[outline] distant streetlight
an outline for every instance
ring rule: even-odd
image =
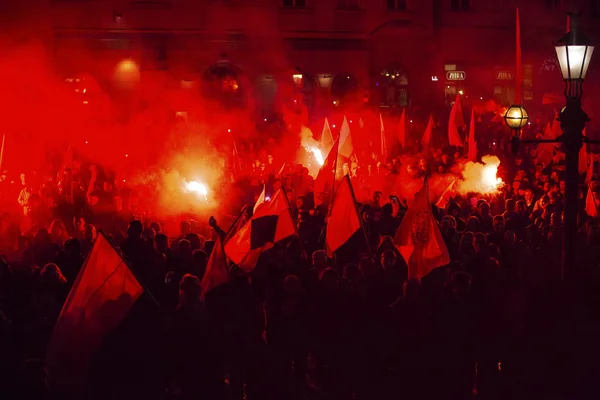
[[[301,86],[303,78],[303,74],[300,72],[298,68],[297,68],[295,73],[292,75],[294,83],[298,86]]]

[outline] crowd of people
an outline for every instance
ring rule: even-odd
[[[264,253],[250,275],[231,265],[230,281],[203,294],[200,283],[215,244],[224,241],[229,223],[217,217],[201,223],[184,219],[176,232],[169,232],[142,207],[143,197],[99,168],[80,166],[59,178],[38,179],[35,187],[25,174],[12,180],[4,173],[0,180],[3,212],[0,220],[0,392],[4,398],[69,398],[69,394],[56,391],[44,358],[53,326],[100,229],[112,238],[147,291],[124,320],[106,339],[90,364],[83,398],[282,399],[430,399],[515,399],[594,398],[595,386],[599,300],[600,220],[583,213],[586,190],[597,190],[595,179],[582,190],[577,265],[567,266],[567,279],[561,280],[562,215],[564,191],[563,166],[559,156],[548,164],[534,160],[535,149],[523,149],[518,155],[494,149],[502,160],[501,175],[507,185],[494,195],[455,195],[432,206],[452,262],[436,269],[420,280],[412,279],[408,267],[393,240],[408,207],[406,199],[383,195],[403,167],[416,179],[432,173],[446,174],[461,158],[461,151],[446,150],[409,158],[396,157],[382,162],[377,154],[339,165],[338,179],[347,174],[360,192],[358,208],[368,246],[346,247],[332,255],[325,250],[326,205],[316,205],[312,178],[305,167],[274,168],[272,155],[258,155],[246,177],[235,184],[242,189],[239,204],[253,205],[265,184],[286,190],[297,225],[297,236]]]

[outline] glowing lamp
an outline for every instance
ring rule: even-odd
[[[461,96],[462,94],[463,96],[464,92],[463,90],[459,90],[458,92]]]
[[[528,123],[529,118],[528,114],[526,110],[523,106],[517,105],[512,105],[507,111],[504,117],[506,123],[508,127],[512,130],[519,130]]]
[[[297,69],[295,73],[294,73],[292,77],[294,82],[297,86],[300,86],[302,84],[303,74]]]
[[[578,31],[576,22],[576,18],[572,18],[572,27],[574,28],[556,42],[555,47],[563,78],[566,81],[575,81],[584,80],[588,70],[593,52],[595,47],[587,36]]]

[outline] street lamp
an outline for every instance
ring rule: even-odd
[[[294,82],[297,86],[301,86],[303,77],[303,74],[299,71],[298,67],[292,77]]]
[[[559,138],[565,153],[565,196],[564,219],[563,246],[561,274],[564,278],[564,273],[576,265],[576,243],[579,201],[578,196],[578,164],[579,152],[585,139],[582,133],[588,120],[588,115],[581,109],[582,85],[590,63],[594,48],[590,39],[579,31],[578,15],[570,15],[571,30],[556,42],[555,47],[565,86],[566,105],[559,114],[559,119],[563,133]]]
[[[520,139],[520,130],[527,122],[527,113],[522,106],[511,106],[505,116],[506,123],[515,133],[511,139],[514,153],[518,148],[519,143],[560,143],[565,154],[565,196],[563,246],[561,269],[561,278],[564,278],[564,274],[576,265],[576,246],[579,202],[578,171],[578,165],[579,151],[584,143],[599,143],[590,140],[583,136],[582,132],[588,120],[588,115],[581,109],[582,83],[586,76],[594,49],[593,45],[590,39],[579,31],[578,20],[578,15],[570,14],[571,30],[555,43],[556,52],[565,84],[566,105],[562,110],[558,118],[563,134],[555,139],[546,139],[524,140]]]
[[[521,130],[528,122],[529,118],[528,113],[524,107],[520,105],[511,105],[505,114],[504,119],[507,125],[513,133],[511,137],[511,146],[513,154],[517,154],[520,141],[521,137]]]

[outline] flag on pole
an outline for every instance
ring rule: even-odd
[[[596,205],[595,199],[595,195],[590,186],[588,184],[588,191],[586,196],[586,200],[585,211],[588,215],[589,216],[594,218],[599,216],[598,209]]]
[[[579,154],[579,161],[578,168],[579,174],[583,174],[587,172],[588,168],[588,160],[586,148],[586,147],[585,143],[580,149]],[[587,136],[584,128],[583,135],[583,136]]]
[[[449,202],[453,191],[452,189],[456,182],[456,179],[454,179],[441,195],[436,203],[436,207],[440,209],[444,209]]]
[[[274,244],[291,236],[296,233],[285,191],[281,189],[274,194],[273,198],[266,202],[256,210],[256,212],[246,224],[225,244],[224,249],[226,255],[233,262],[246,272],[250,272],[255,268],[259,258],[262,253],[272,248]]]
[[[399,142],[403,149],[404,147],[405,149],[406,139],[406,108],[403,108],[403,109],[398,125],[398,138]]]
[[[213,249],[208,260],[205,273],[200,284],[201,284],[202,294],[204,296],[211,290],[216,287],[229,282],[229,270],[227,260],[225,255],[221,238],[217,238]]]
[[[327,203],[331,200],[331,194],[334,189],[332,186],[334,183],[335,171],[337,162],[339,146],[339,137],[334,143],[324,163],[320,168],[314,183],[315,204],[319,205]]]
[[[460,94],[457,94],[454,105],[452,106],[455,108],[456,112],[454,118],[457,127],[462,127],[466,125],[465,121],[462,107],[462,103]]]
[[[521,38],[520,19],[519,10],[517,7],[516,12],[516,62],[515,85],[515,104],[521,104],[522,99],[521,92],[521,86],[523,83],[523,72],[522,59]]]
[[[560,125],[560,121],[558,120],[559,116],[558,112],[555,112],[555,116],[553,120],[549,139],[555,139],[561,135],[562,135],[562,129]]]
[[[386,136],[382,115],[380,112],[380,130],[381,150],[381,154],[385,162],[387,160],[388,154]]]
[[[593,154],[592,155],[591,153],[589,162],[585,179],[585,183],[588,185],[589,185],[593,178],[594,166],[594,160],[595,158]]]
[[[254,206],[253,213],[256,213],[258,208],[263,204],[265,203],[266,197],[266,185],[263,185],[263,189],[256,202]]]
[[[329,152],[334,142],[333,136],[331,130],[330,125],[327,118],[325,118],[324,124],[321,137],[320,146],[321,150],[324,152]]]
[[[326,230],[326,245],[329,252],[332,253],[336,251],[350,239],[362,227],[349,177],[346,175],[336,190],[328,220]]]
[[[461,118],[463,119],[460,104],[460,99],[458,94],[457,98],[452,108],[450,114],[448,128],[448,137],[450,146],[463,147],[464,145],[463,140],[462,140],[458,131],[458,126],[463,126],[459,124]]]
[[[420,279],[436,268],[450,263],[449,253],[431,209],[431,204],[429,198],[429,189],[428,178],[426,178],[422,187],[416,196],[414,203],[408,210],[403,219],[394,239],[394,243],[408,265],[410,278]]]
[[[469,129],[468,146],[468,161],[476,162],[477,158],[477,144],[475,138],[475,123],[474,110],[472,110],[471,116],[471,120]]]
[[[345,115],[344,117],[340,131],[339,146],[339,155],[344,157],[350,159],[354,153],[353,142],[349,125],[349,124]]]
[[[134,275],[121,255],[113,246],[102,232],[100,232],[69,294],[56,323],[47,348],[47,363],[54,383],[62,390],[74,393],[80,392],[85,384],[91,359],[98,350],[107,334],[116,328],[126,316],[135,302],[145,291]]]
[[[434,122],[432,114],[430,114],[429,120],[426,128],[422,138],[421,143],[424,148],[428,147],[431,141],[433,132]]]

